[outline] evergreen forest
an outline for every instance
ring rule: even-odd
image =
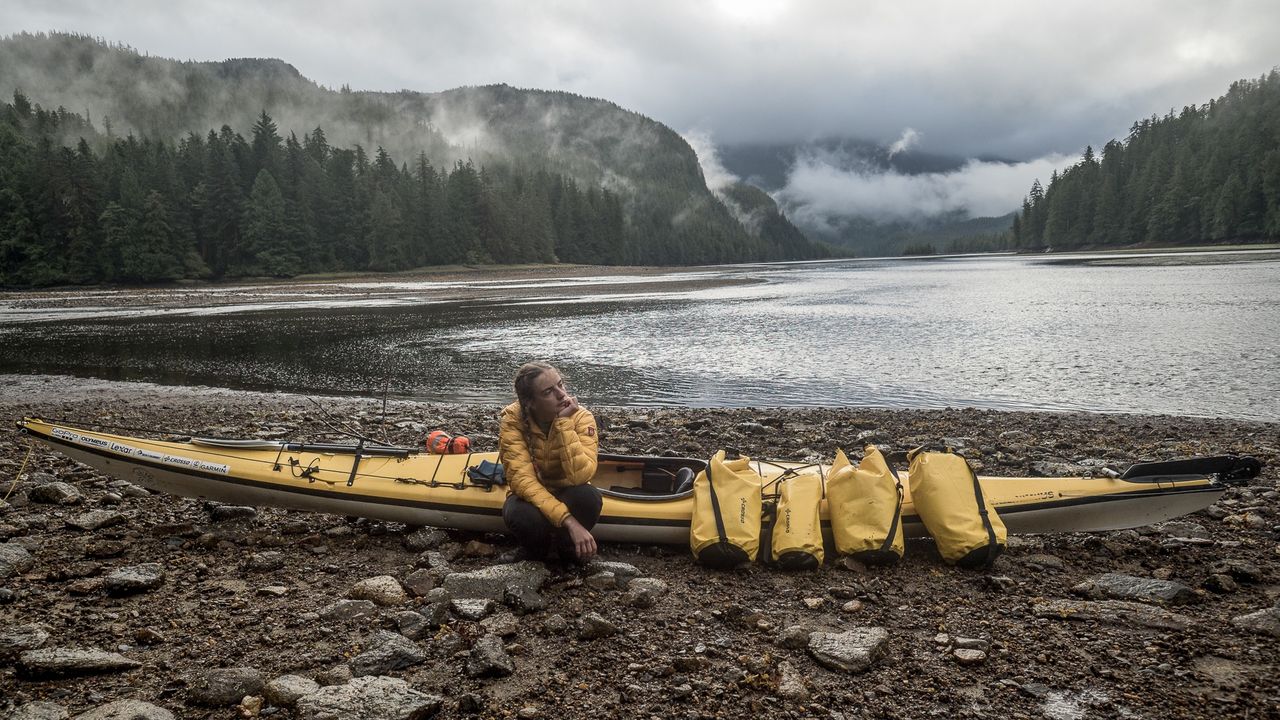
[[[1011,230],[1012,247],[1023,249],[1066,249],[1120,245],[1171,245],[1210,242],[1251,242],[1280,239],[1280,71],[1274,70],[1256,80],[1235,81],[1225,95],[1202,105],[1135,122],[1126,139],[1107,142],[1099,157],[1090,146],[1079,163],[1060,174],[1055,172],[1045,187],[1035,181]]]

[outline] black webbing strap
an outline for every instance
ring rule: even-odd
[[[348,488],[353,485],[362,456],[362,452],[364,448],[364,440],[360,439],[358,444],[355,450],[355,454],[352,468],[347,483]]]
[[[995,559],[997,550],[997,540],[986,506],[980,482],[975,472],[965,459],[957,455],[964,462],[972,477],[979,513],[988,535],[987,558],[984,566],[989,568]]]
[[[887,551],[892,548],[900,519],[904,497],[904,489],[901,481],[896,471],[886,458],[885,461],[886,466],[895,479],[897,492],[897,502],[894,515],[886,538],[880,549],[882,551]]]
[[[713,462],[707,464],[706,473],[712,508],[721,544],[728,544],[727,532],[726,532],[721,510],[715,490],[711,472]]]

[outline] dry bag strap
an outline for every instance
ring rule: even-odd
[[[885,540],[880,549],[882,552],[890,550],[893,546],[899,523],[904,499],[904,489],[901,481],[896,471],[886,458],[885,462],[886,466],[895,479],[897,494],[897,502],[892,520]]]
[[[708,463],[706,473],[710,495],[712,509],[719,537],[720,544],[728,544],[728,539],[720,507],[712,479],[712,475],[711,471],[713,463]]]
[[[986,507],[982,489],[979,479],[968,462],[964,461],[973,481],[974,489],[980,515],[988,536],[987,557],[985,566],[989,568],[996,558],[997,543],[994,529],[989,517],[989,512]]]

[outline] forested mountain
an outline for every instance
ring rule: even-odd
[[[458,262],[575,262],[617,264],[683,264],[825,257],[773,207],[765,222],[740,223],[740,208],[730,208],[707,189],[695,153],[679,135],[661,124],[603,101],[562,93],[493,86],[434,93],[371,93],[321,88],[279,60],[231,60],[215,64],[157,59],[82,36],[21,34],[0,40],[0,91],[13,90],[13,102],[0,106],[0,283],[8,285],[158,281],[188,277],[283,276],[315,271],[390,270]]]
[[[1280,239],[1280,71],[1274,70],[1261,78],[1233,83],[1226,95],[1199,106],[1186,106],[1179,112],[1134,122],[1127,139],[1107,142],[1099,157],[1088,147],[1081,162],[1049,180],[1048,186],[1034,183],[1012,230],[1012,238],[1019,248],[1056,250],[1112,245],[1159,244]]]

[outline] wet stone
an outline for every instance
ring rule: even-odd
[[[432,572],[427,569],[418,569],[406,576],[403,584],[414,596],[423,597],[435,587],[435,579]]]
[[[68,526],[87,531],[93,531],[125,523],[128,519],[123,513],[104,510],[95,510],[74,517],[66,521]]]
[[[493,612],[495,605],[493,600],[485,598],[455,598],[450,601],[450,608],[455,615],[465,620],[477,621],[483,619]]]
[[[524,561],[516,563],[497,565],[468,573],[451,573],[445,577],[443,586],[452,598],[486,598],[496,601],[502,600],[508,587],[514,585],[524,589],[538,590],[550,575],[547,569],[542,563]]]
[[[18,624],[16,625],[0,625],[0,661],[7,661],[27,651],[39,649],[44,645],[50,636],[48,632],[41,626],[33,624]]]
[[[266,700],[273,705],[284,707],[293,707],[301,697],[307,696],[319,691],[321,686],[312,679],[296,675],[283,675],[272,680],[263,687],[263,694]]]
[[[22,546],[15,542],[0,543],[0,580],[28,571],[34,564],[34,560],[28,551]]]
[[[252,571],[264,572],[282,569],[286,563],[286,558],[284,553],[279,551],[263,551],[251,555],[247,563],[247,568]]]
[[[786,627],[780,631],[775,641],[778,646],[789,649],[801,649],[807,647],[809,644],[812,631],[802,626],[796,625]]]
[[[246,520],[255,518],[259,512],[254,508],[247,506],[238,506],[211,504],[209,508],[209,513],[212,519],[218,521]]]
[[[810,655],[819,663],[830,669],[853,673],[864,672],[881,657],[888,642],[888,633],[885,629],[877,627],[862,627],[852,629],[842,633],[816,632],[811,635],[808,647]]]
[[[1280,607],[1272,607],[1248,614],[1235,617],[1231,620],[1232,625],[1252,633],[1280,638]]]
[[[524,584],[512,584],[505,589],[502,600],[503,604],[515,611],[522,614],[540,611],[546,608],[547,604],[545,597],[535,590]]]
[[[578,619],[578,639],[592,640],[611,636],[619,632],[617,626],[610,622],[598,613],[594,612],[587,612]]]
[[[1122,600],[1178,604],[1190,602],[1196,599],[1195,593],[1190,587],[1174,581],[1138,577],[1116,573],[1107,573],[1095,577],[1073,588],[1073,592],[1090,598],[1107,597]]]
[[[44,648],[25,652],[20,655],[16,667],[19,676],[34,679],[54,678],[128,671],[141,667],[142,663],[127,658],[121,654],[91,649],[57,648]]]
[[[123,554],[128,547],[125,542],[113,540],[91,540],[85,544],[85,548],[84,553],[86,557],[101,559],[117,557]]]
[[[514,662],[506,651],[501,639],[495,635],[487,634],[477,640],[472,646],[466,669],[468,675],[472,677],[504,677],[512,674],[515,669]]]
[[[378,605],[386,607],[401,605],[408,601],[408,596],[396,578],[387,575],[364,579],[358,582],[352,587],[348,596],[357,600],[362,599],[371,601]]]
[[[369,645],[369,649],[353,658],[349,663],[353,676],[358,677],[386,674],[391,671],[410,667],[426,660],[426,653],[413,642],[400,634],[381,631],[373,636]]]
[[[51,702],[38,701],[27,703],[18,707],[14,714],[10,716],[10,720],[66,720],[69,716],[68,711],[60,705]]]
[[[228,706],[238,704],[244,696],[257,694],[264,686],[262,675],[257,669],[250,667],[215,668],[198,674],[189,689],[189,695],[192,701],[198,704],[208,706]]]
[[[1194,622],[1188,617],[1177,614],[1160,607],[1139,603],[1113,600],[1095,601],[1080,601],[1056,599],[1034,605],[1032,611],[1036,617],[1054,619],[1089,621],[1121,626],[1135,626],[1178,631],[1186,630]]]
[[[107,593],[118,596],[134,594],[150,591],[159,587],[163,584],[165,577],[164,567],[157,563],[146,563],[139,565],[121,568],[111,573],[104,579],[103,588]]]
[[[80,492],[72,485],[59,481],[54,481],[31,488],[27,492],[27,496],[30,502],[59,505],[69,505],[81,503],[82,498]]]
[[[426,694],[414,689],[405,680],[389,677],[362,677],[353,679],[349,683],[321,688],[318,692],[300,698],[297,703],[297,716],[303,720],[365,720],[371,718],[382,720],[418,720],[436,714],[444,701],[438,696]]]
[[[339,622],[354,621],[377,616],[377,606],[369,600],[340,600],[320,611],[320,616],[324,621]]]
[[[75,717],[74,720],[174,720],[174,714],[166,709],[147,702],[135,700],[121,700],[100,706]]]

